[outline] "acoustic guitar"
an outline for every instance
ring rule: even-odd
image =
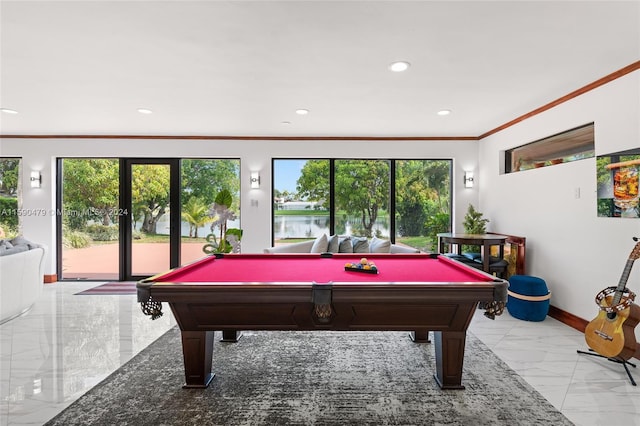
[[[640,307],[632,302],[635,300],[635,294],[625,287],[632,268],[634,261],[640,257],[640,242],[638,242],[630,254],[617,287],[607,287],[596,296],[595,300],[600,310],[597,317],[588,324],[585,330],[585,338],[589,347],[599,354],[609,358],[615,358],[626,360],[634,356],[637,349],[634,328],[640,320]],[[635,242],[639,239],[634,237]]]

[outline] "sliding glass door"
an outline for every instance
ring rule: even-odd
[[[229,226],[239,227],[239,179],[240,161],[235,159],[152,159],[66,158],[58,161],[58,240],[58,280],[135,280],[153,275],[195,260],[204,255],[202,248],[207,234],[216,231],[211,206],[218,192],[224,188],[232,193],[234,201],[233,209],[238,215],[237,221]]]
[[[126,159],[123,178],[124,188],[120,205],[124,207],[121,213],[124,221],[121,233],[125,244],[122,256],[125,280],[140,279],[179,266],[180,236],[180,177],[179,159]]]
[[[59,248],[58,265],[58,279],[91,280],[116,280],[120,279],[119,260],[120,245],[119,228],[121,217],[118,208],[120,189],[119,185],[120,163],[118,159],[100,158],[68,158],[59,160],[58,167],[59,190],[58,194],[57,223]]]

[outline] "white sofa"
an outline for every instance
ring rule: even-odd
[[[21,237],[10,240],[0,240],[0,324],[4,323],[23,314],[29,310],[42,293],[43,288],[44,260],[47,250],[44,246],[30,242]],[[12,245],[11,240],[17,243]]]
[[[420,251],[414,248],[390,243],[390,241],[374,237],[370,239],[362,237],[354,237],[333,235],[329,236],[325,234],[313,240],[305,241],[296,243],[284,244],[264,249],[264,253],[321,253],[325,252],[340,253],[419,253]]]

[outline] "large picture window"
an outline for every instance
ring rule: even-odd
[[[21,195],[21,158],[16,158],[0,157],[0,239],[5,238],[12,238],[20,234],[20,229],[21,225],[20,220],[22,216],[19,214]]]
[[[451,191],[451,160],[314,159],[273,159],[273,245],[286,244],[315,238],[323,234],[333,234],[382,238],[401,244],[428,251],[435,247],[436,233],[450,231]]]

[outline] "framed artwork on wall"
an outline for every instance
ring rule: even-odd
[[[640,148],[609,154],[597,157],[597,216],[604,217],[640,218],[640,197],[639,193],[640,173]]]

